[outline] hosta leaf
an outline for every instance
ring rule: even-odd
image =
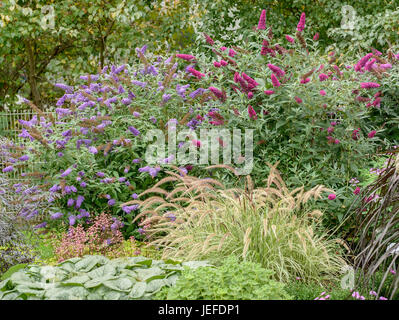
[[[116,274],[116,270],[114,266],[109,264],[106,264],[106,265],[99,267],[87,273],[88,276],[93,279],[97,279],[107,277],[113,276]]]
[[[163,274],[163,270],[158,267],[153,267],[155,268],[142,269],[138,269],[134,270],[137,272],[137,279],[140,281],[145,281],[150,278],[156,276]]]
[[[120,272],[121,277],[122,276],[126,276],[131,278],[131,280],[136,278],[138,273],[133,270],[126,269],[122,269]]]
[[[153,276],[149,278],[148,277],[145,281],[148,283],[151,281],[159,279],[163,279],[167,276],[165,274],[161,274],[159,275]]]
[[[92,288],[99,287],[97,286],[103,285],[103,283],[107,281],[117,279],[113,276],[105,276],[101,277],[87,281],[84,285],[84,287],[89,289]]]
[[[100,293],[95,292],[94,293],[90,293],[87,297],[87,300],[101,300],[103,299],[103,295],[98,294]]]
[[[89,293],[84,287],[79,286],[75,286],[73,287],[57,287],[46,291],[45,293],[45,297],[50,300],[82,300],[86,298]]]
[[[80,275],[78,276],[72,277],[71,279],[64,281],[61,283],[60,284],[65,286],[82,285],[91,279],[91,278],[86,275]]]
[[[175,274],[176,275],[173,275],[165,279],[164,279],[166,284],[170,286],[175,285],[176,282],[179,278],[179,276]]]
[[[73,272],[75,269],[75,264],[69,261],[67,261],[63,262],[63,263],[59,265],[59,268],[68,272]]]
[[[50,279],[54,279],[56,277],[57,269],[56,267],[50,266],[45,266],[40,269],[40,274],[45,280]]]
[[[130,257],[128,260],[128,266],[136,267],[137,266],[142,266],[142,265],[150,267],[152,264],[152,260],[144,257]]]
[[[81,272],[88,272],[92,270],[96,265],[102,265],[106,264],[109,260],[103,256],[85,256],[82,260],[76,263],[75,266],[76,270],[80,271]]]
[[[70,263],[75,264],[83,259],[80,257],[74,257],[76,258],[72,258],[64,261],[59,264],[60,265],[62,265],[69,262]]]
[[[35,289],[22,285],[16,287],[17,291],[21,293],[22,294],[32,295],[36,296],[40,298],[44,297],[45,292],[44,290],[36,289]]]
[[[28,283],[32,282],[32,280],[27,273],[24,273],[20,271],[19,271],[12,274],[9,279],[15,284],[18,283],[22,283],[26,282]]]
[[[107,292],[104,296],[104,299],[107,300],[119,300],[121,295],[121,293],[116,291],[111,291]]]
[[[14,291],[10,291],[4,294],[1,299],[4,300],[14,300],[21,294],[16,290],[12,290]]]
[[[107,287],[114,290],[121,291],[130,291],[133,285],[133,282],[127,278],[120,278],[118,279],[105,281],[103,284]]]
[[[154,293],[158,292],[161,288],[167,284],[164,279],[156,279],[147,283],[146,291],[144,292],[148,293],[149,292]]]
[[[129,294],[129,298],[136,299],[137,299],[143,296],[146,290],[147,284],[144,282],[137,282],[133,287]]]

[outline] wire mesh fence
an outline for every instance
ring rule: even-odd
[[[3,144],[11,143],[15,145],[20,146],[25,143],[25,139],[19,136],[21,132],[22,126],[19,121],[20,120],[28,121],[32,119],[33,116],[37,116],[40,121],[40,116],[34,111],[29,109],[27,110],[22,110],[15,112],[0,112],[0,139],[2,139]],[[34,172],[39,165],[44,164],[40,162],[30,161],[28,165],[20,166],[16,166],[12,172],[7,172],[7,178],[13,181],[24,181],[28,179],[29,175],[23,175],[23,173],[29,174],[29,172]],[[0,151],[0,171],[7,165],[7,163],[4,156]],[[54,118],[57,115],[53,112],[43,112],[44,115],[52,114]]]
[[[28,195],[24,200],[14,192],[15,187],[22,185],[24,189],[31,185],[35,185],[36,177],[29,174],[39,170],[38,169],[44,163],[33,160],[32,157],[27,164],[14,165],[14,170],[3,174],[2,169],[10,164],[7,160],[3,150],[0,150],[0,178],[3,182],[3,191],[1,199],[2,204],[9,213],[19,214],[22,208],[35,199],[30,199]],[[27,121],[31,120],[33,116],[37,116],[38,121],[40,121],[40,116],[35,111],[28,109],[30,110],[22,110],[14,112],[0,112],[0,148],[11,144],[17,146],[25,145],[26,140],[19,136],[23,127],[19,121],[19,120],[23,120]],[[42,219],[48,210],[49,203],[46,207],[38,207],[38,209],[41,212],[28,222],[35,224],[42,220]],[[52,114],[54,118],[56,118],[56,114],[52,112],[43,112],[44,115]],[[46,202],[40,203],[41,205],[46,204]],[[3,201],[7,198],[10,201]],[[6,189],[4,183],[8,185]],[[38,178],[38,185],[40,182]]]

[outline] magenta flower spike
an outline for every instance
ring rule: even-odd
[[[281,85],[279,81],[275,75],[276,74],[272,74],[271,76],[271,80],[274,87],[279,87]]]
[[[297,26],[297,31],[301,32],[303,31],[305,27],[305,24],[306,16],[304,11],[301,15],[299,22]]]
[[[257,28],[259,30],[265,30],[266,28],[266,10],[262,10],[259,20]]]

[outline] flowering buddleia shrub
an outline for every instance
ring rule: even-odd
[[[192,101],[206,91],[195,84],[186,83],[187,72],[181,69],[174,56],[168,58],[156,57],[147,53],[145,47],[135,49],[140,62],[133,66],[126,65],[106,67],[92,75],[82,75],[80,79],[82,84],[76,88],[60,83],[54,85],[64,93],[57,102],[54,114],[44,114],[30,101],[24,100],[38,114],[28,121],[20,120],[21,132],[18,136],[25,140],[22,145],[10,144],[3,147],[4,158],[3,173],[12,173],[22,169],[22,175],[29,181],[37,185],[36,189],[51,193],[48,201],[54,208],[37,227],[54,226],[64,221],[71,226],[84,222],[92,215],[106,210],[115,216],[119,215],[125,224],[125,232],[130,233],[136,228],[130,223],[138,209],[137,205],[119,207],[120,204],[132,199],[136,199],[139,193],[154,182],[155,177],[162,171],[162,165],[168,162],[168,158],[159,160],[159,165],[149,166],[142,161],[147,145],[143,136],[147,130],[159,128],[166,131],[169,126],[176,126],[184,114],[189,114]],[[187,59],[187,55],[177,55],[179,59]]]
[[[203,121],[199,127],[251,128],[255,130],[254,137],[255,166],[252,173],[260,179],[266,175],[265,161],[280,162],[279,168],[290,185],[309,185],[324,184],[337,190],[337,196],[331,204],[340,219],[343,214],[342,210],[351,200],[351,193],[347,187],[349,180],[357,175],[361,168],[367,166],[367,162],[376,149],[394,144],[399,137],[390,133],[397,132],[398,124],[392,90],[392,83],[397,78],[399,55],[389,49],[386,54],[374,49],[354,60],[334,50],[322,55],[318,48],[321,39],[317,32],[310,33],[306,26],[308,22],[304,13],[299,17],[297,26],[282,40],[275,39],[266,22],[267,18],[264,9],[260,16],[257,28],[248,37],[241,47],[227,47],[221,42],[205,37],[205,47],[212,50],[212,55],[201,55],[201,62],[196,68],[211,64],[209,76],[202,78],[219,100],[218,109],[202,109],[198,117],[215,119],[216,111],[219,122]]]
[[[323,56],[317,49],[320,39],[316,32],[309,37],[305,12],[299,17],[297,27],[280,42],[275,39],[266,22],[268,14],[263,9],[255,30],[248,30],[248,39],[239,47],[227,47],[204,32],[204,50],[189,53],[181,52],[170,57],[157,57],[146,51],[146,46],[136,49],[136,62],[130,65],[106,66],[95,74],[80,76],[81,85],[74,87],[60,83],[54,85],[65,93],[57,102],[54,115],[45,115],[30,101],[25,101],[39,114],[29,121],[20,121],[22,129],[20,136],[26,140],[24,146],[10,146],[10,154],[2,171],[10,172],[35,160],[35,171],[31,174],[41,179],[40,188],[58,196],[50,200],[56,208],[40,226],[52,225],[61,220],[72,226],[100,212],[107,211],[123,220],[125,235],[139,236],[137,226],[131,222],[139,209],[137,205],[122,206],[149,187],[163,174],[163,166],[173,161],[171,154],[158,161],[158,165],[148,165],[143,161],[148,144],[143,136],[150,129],[190,129],[193,133],[202,128],[254,129],[254,167],[252,173],[260,181],[269,174],[265,162],[280,162],[279,169],[290,186],[323,184],[338,191],[329,197],[331,206],[337,215],[352,191],[348,193],[348,181],[355,176],[378,146],[389,144],[394,137],[384,136],[386,121],[381,114],[389,114],[392,104],[384,104],[384,93],[390,84],[390,73],[397,75],[397,56],[391,50],[385,55],[375,49],[354,62],[334,51]],[[201,140],[188,138],[188,143],[201,147]],[[196,167],[194,163],[180,169],[187,171]],[[16,148],[19,152],[18,157],[13,155]],[[223,139],[218,140],[223,148]]]

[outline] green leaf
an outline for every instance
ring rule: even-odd
[[[115,275],[116,274],[116,270],[114,266],[110,264],[105,264],[107,265],[102,266],[91,271],[86,274],[92,279],[98,279],[106,277],[111,277]]]
[[[154,268],[142,269],[138,269],[134,270],[137,272],[137,279],[140,281],[147,281],[147,279],[149,279],[155,276],[163,275],[163,270],[158,267],[152,267]]]
[[[58,265],[60,268],[68,272],[73,272],[75,269],[75,264],[68,260],[69,261],[66,261]]]
[[[102,256],[85,256],[82,260],[76,263],[75,266],[76,270],[83,272],[88,272],[92,270],[96,265],[103,265],[109,261],[106,257]]]
[[[56,287],[45,292],[45,298],[51,300],[83,300],[88,296],[89,292],[84,287],[78,286],[75,286],[71,287]]]
[[[136,299],[137,299],[143,296],[146,290],[147,284],[144,282],[137,282],[133,287],[129,294],[129,298]]]
[[[145,292],[147,293],[148,292],[155,293],[159,291],[163,286],[167,285],[167,281],[166,283],[164,279],[156,279],[147,283],[147,287]]]
[[[8,278],[14,273],[20,270],[25,268],[28,265],[26,264],[18,264],[11,267],[4,273],[0,279],[0,280],[4,280]]]
[[[121,294],[122,293],[114,291],[110,291],[108,292],[104,295],[104,299],[107,300],[120,300]]]
[[[79,275],[74,277],[73,277],[70,279],[61,283],[61,285],[68,286],[79,285],[83,285],[88,281],[90,281],[90,277],[89,277],[86,275]]]
[[[117,278],[119,279],[105,281],[103,284],[105,286],[113,290],[120,291],[124,291],[129,292],[133,285],[133,282],[130,280],[126,278]]]

